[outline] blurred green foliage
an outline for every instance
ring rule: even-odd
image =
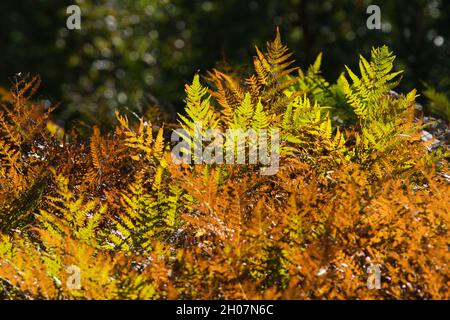
[[[148,106],[157,104],[173,115],[182,105],[183,87],[199,69],[202,73],[216,66],[240,66],[243,73],[250,64],[254,49],[249,43],[262,46],[267,39],[273,38],[275,26],[279,25],[286,43],[295,53],[297,64],[305,69],[321,51],[324,55],[324,72],[327,79],[334,81],[342,71],[342,65],[355,66],[357,53],[368,54],[372,46],[388,45],[397,54],[398,69],[405,69],[401,91],[414,87],[422,89],[424,82],[442,92],[450,93],[450,2],[442,0],[400,0],[375,3],[364,0],[283,0],[250,1],[238,0],[216,1],[190,0],[2,0],[0,4],[0,85],[8,87],[12,77],[19,72],[39,73],[43,79],[43,97],[64,103],[57,114],[61,121],[102,122],[112,118],[113,110],[145,112]],[[82,12],[82,30],[66,30],[66,7],[72,4],[80,5]],[[371,4],[379,4],[382,15],[382,30],[368,30],[366,9]]]

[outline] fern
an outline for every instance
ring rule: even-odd
[[[447,122],[450,121],[450,100],[445,94],[438,92],[433,88],[426,84],[426,90],[423,91],[424,96],[428,98],[432,102],[428,106],[432,113],[436,114],[436,115],[444,118]]]
[[[270,120],[268,116],[264,110],[264,106],[262,105],[261,100],[259,100],[256,106],[252,120],[252,125],[251,123],[252,128],[256,129],[257,130],[264,129],[268,128],[270,124]]]
[[[207,77],[209,85],[202,85],[198,74],[186,88],[185,111],[176,123],[159,123],[163,118],[149,114],[155,122],[139,116],[135,122],[116,112],[117,125],[112,133],[92,127],[88,140],[73,131],[58,130],[46,109],[32,101],[39,79],[19,80],[2,100],[0,118],[0,298],[15,299],[448,299],[448,237],[449,217],[448,151],[445,145],[430,153],[421,139],[422,120],[415,112],[416,90],[395,95],[390,92],[399,81],[399,73],[394,71],[394,57],[386,47],[373,49],[371,59],[359,58],[359,76],[349,70],[334,83],[325,79],[320,70],[322,59],[321,53],[306,71],[293,67],[290,54],[277,31],[275,39],[267,44],[266,51],[256,49],[252,74],[244,76],[238,71],[211,70]],[[258,165],[194,164],[172,162],[169,146],[164,139],[169,130],[182,127],[182,137],[193,146],[195,134],[206,134],[208,129],[237,129],[273,133],[278,130],[282,139],[278,171],[272,175],[262,175]],[[378,290],[367,290],[367,270],[372,264],[382,265],[382,287]],[[81,271],[80,289],[70,287],[71,270]],[[434,103],[445,105],[446,99],[429,91]],[[245,144],[235,148],[251,147],[252,139],[245,137]]]
[[[346,79],[342,77],[343,90],[347,97],[349,104],[353,107],[356,114],[362,121],[370,121],[378,119],[387,112],[393,113],[393,110],[385,110],[380,107],[381,98],[398,85],[398,80],[394,81],[396,77],[402,73],[402,71],[395,72],[391,72],[393,68],[393,62],[395,58],[386,46],[379,48],[372,48],[370,63],[362,56],[360,56],[359,68],[361,73],[361,79],[357,76],[346,66],[347,71],[352,81],[351,86]]]
[[[191,85],[186,85],[186,92],[187,96],[186,105],[186,109],[187,117],[180,115],[182,127],[189,133],[193,134],[197,125],[200,124],[205,128],[214,128],[217,126],[217,122],[215,112],[210,103],[210,97],[203,98],[209,90],[201,85],[198,75],[195,75],[194,79]]]
[[[101,222],[105,217],[107,206],[94,200],[88,201],[81,197],[77,197],[69,188],[69,179],[61,175],[57,175],[54,169],[53,173],[56,184],[55,194],[46,196],[43,206],[46,209],[41,209],[39,213],[39,219],[42,225],[43,229],[55,234],[63,234],[67,229],[70,230],[73,236],[80,240],[90,244],[95,244],[97,240],[96,238],[100,236],[98,228]]]

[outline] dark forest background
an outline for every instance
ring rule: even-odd
[[[184,84],[190,81],[197,70],[203,73],[214,67],[226,68],[231,66],[245,72],[251,63],[255,45],[261,46],[274,37],[276,25],[280,27],[284,42],[294,51],[297,65],[304,68],[313,62],[318,53],[323,52],[323,74],[333,82],[343,70],[344,65],[355,68],[359,54],[368,55],[372,46],[388,45],[397,55],[397,68],[406,70],[399,91],[413,88],[424,89],[425,82],[443,93],[450,93],[450,1],[438,0],[353,1],[347,0],[314,0],[254,1],[232,0],[221,1],[135,0],[0,0],[0,86],[9,87],[18,72],[41,75],[43,83],[39,98],[62,103],[55,116],[62,125],[69,125],[75,121],[107,123],[117,108],[122,112],[130,110],[143,113],[148,106],[158,105],[171,114],[176,113],[183,106]],[[72,4],[80,5],[82,12],[82,30],[66,30],[66,8]],[[368,30],[366,9],[371,4],[380,5],[382,15],[382,30]]]

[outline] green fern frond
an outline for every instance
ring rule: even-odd
[[[260,99],[257,104],[256,107],[252,120],[252,128],[256,129],[256,130],[268,128],[270,123],[267,115],[262,104]]]

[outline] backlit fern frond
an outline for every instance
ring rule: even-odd
[[[217,127],[218,121],[215,110],[210,103],[210,96],[204,97],[208,93],[208,89],[202,86],[199,79],[199,75],[195,75],[191,85],[187,85],[185,90],[187,95],[185,112],[186,111],[187,116],[179,115],[181,119],[180,123],[185,131],[193,136],[197,126],[200,125],[204,130]]]
[[[114,213],[112,219],[112,225],[108,237],[112,247],[116,250],[150,250],[154,242],[159,239],[166,239],[171,236],[177,223],[179,203],[182,193],[175,186],[166,191],[155,186],[160,183],[157,173],[151,182],[146,177],[145,170],[136,173],[135,181],[129,185],[127,189],[122,191],[119,196],[119,202],[115,207],[123,209]]]
[[[236,109],[235,114],[235,124],[236,128],[246,129],[250,124],[254,114],[255,110],[254,106],[252,104],[251,97],[250,93],[246,92],[245,97],[240,106]]]
[[[43,207],[40,211],[40,215],[39,219],[42,225],[42,228],[50,232],[63,235],[68,227],[72,234],[66,236],[73,236],[87,243],[95,245],[97,238],[100,234],[98,229],[101,221],[105,216],[107,207],[95,200],[87,200],[74,194],[69,187],[69,179],[53,171],[54,178],[56,185],[55,194],[46,196],[44,202]]]
[[[351,86],[345,78],[342,79],[344,93],[346,94],[349,104],[353,107],[355,112],[360,119],[364,121],[370,121],[375,120],[380,103],[380,99],[396,86],[399,82],[393,80],[403,71],[391,72],[393,68],[393,62],[395,58],[386,46],[379,48],[372,48],[370,63],[362,56],[360,56],[359,68],[361,73],[361,79],[347,67],[347,71],[352,81]]]
[[[116,118],[118,119],[120,126],[115,129],[118,135],[123,137],[125,146],[135,151],[132,158],[137,161],[143,158],[151,161],[155,161],[163,158],[164,143],[163,136],[163,128],[159,128],[155,136],[153,132],[152,124],[141,119],[138,126],[135,131],[131,129],[126,116],[122,116],[116,112]]]
[[[259,100],[257,104],[253,115],[252,122],[252,128],[257,130],[262,129],[268,128],[270,124],[270,120],[267,114],[264,109],[264,107],[261,102],[261,100]]]

